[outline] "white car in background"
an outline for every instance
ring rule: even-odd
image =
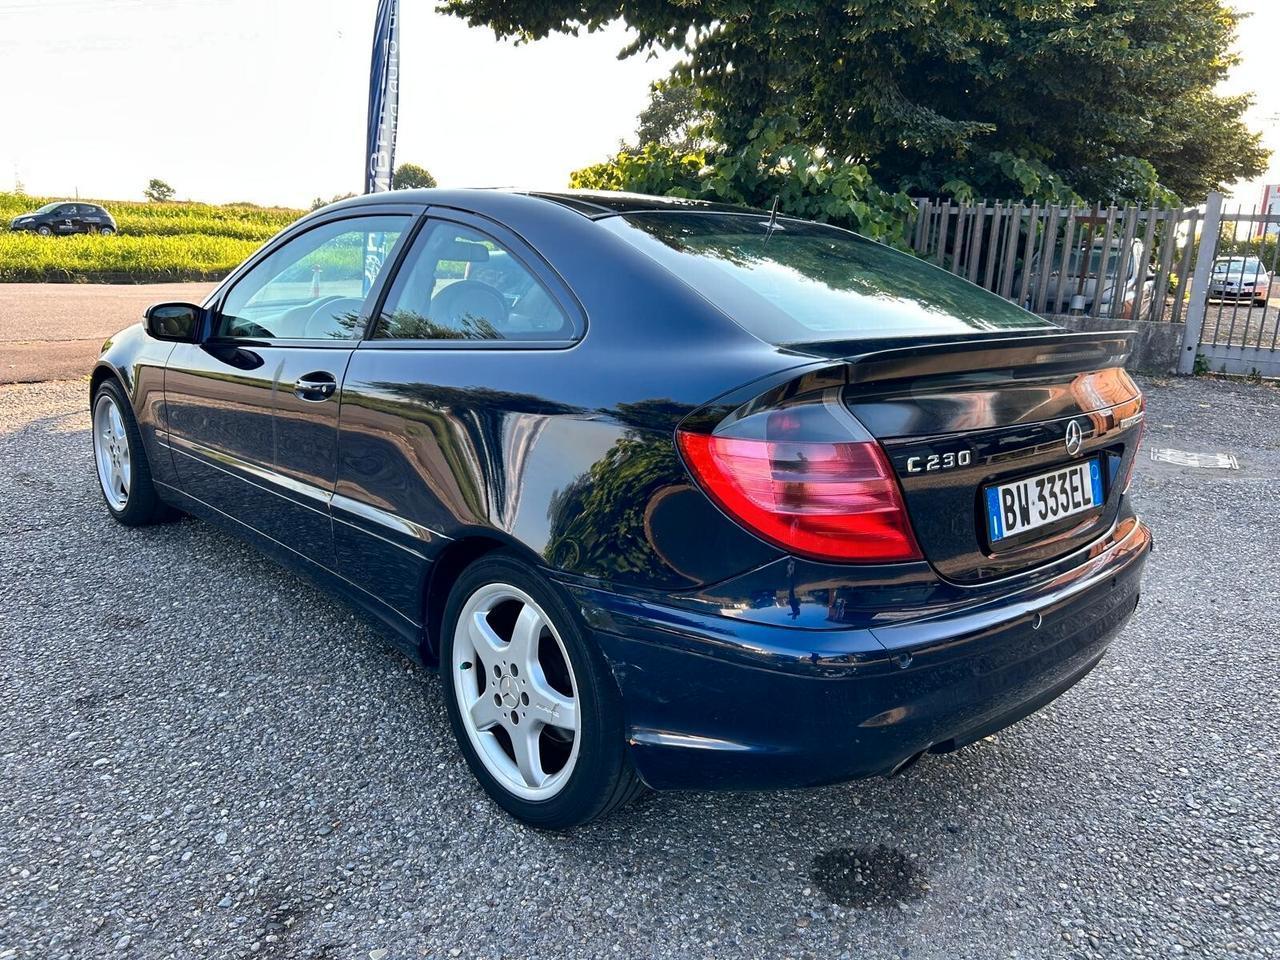
[[[1258,257],[1228,257],[1217,259],[1214,264],[1209,287],[1209,296],[1213,299],[1250,299],[1255,306],[1266,307],[1272,281],[1272,277]]]
[[[1149,314],[1154,296],[1154,271],[1149,268],[1142,272],[1139,267],[1148,256],[1144,243],[1133,240],[1125,257],[1123,241],[1114,238],[1109,245],[1101,237],[1074,249],[1066,260],[1066,276],[1062,277],[1064,255],[1062,249],[1057,249],[1045,286],[1044,314],[1090,313],[1100,288],[1100,315],[1128,319],[1145,319]],[[1033,259],[1027,297],[1023,306],[1032,311],[1038,300],[1037,292],[1040,286],[1041,257],[1038,252]],[[1137,289],[1139,272],[1145,274],[1141,289]],[[1125,277],[1119,277],[1122,259],[1125,267]]]

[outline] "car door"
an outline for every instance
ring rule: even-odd
[[[69,234],[77,231],[79,213],[78,206],[74,204],[64,204],[57,211],[52,224],[55,233],[62,234]]]
[[[413,212],[402,208],[399,212],[373,213],[363,210],[312,222],[265,250],[212,297],[210,335],[200,344],[178,344],[168,362],[164,379],[169,438],[179,482],[186,493],[323,566],[332,567],[329,504],[336,475],[338,411],[345,368],[363,328],[368,295],[375,291],[382,265],[412,222]]]
[[[369,591],[405,622],[422,622],[421,580],[439,544],[469,527],[496,525],[517,533],[546,526],[545,512],[521,507],[520,483],[527,470],[549,469],[532,450],[556,417],[582,414],[540,400],[541,385],[562,366],[538,361],[575,343],[586,324],[579,305],[560,277],[520,239],[492,222],[454,212],[432,214],[407,249],[371,329],[352,356],[343,385],[338,479],[332,504],[337,572]]]
[[[92,233],[97,231],[105,220],[101,210],[95,206],[80,204],[79,209],[79,216],[77,226],[78,232]]]

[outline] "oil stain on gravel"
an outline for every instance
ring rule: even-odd
[[[819,854],[813,859],[812,872],[813,881],[831,901],[841,906],[868,909],[890,907],[896,904],[922,899],[929,889],[926,877],[912,861],[897,849],[878,844],[874,847],[840,848]]]

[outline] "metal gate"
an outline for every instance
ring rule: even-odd
[[[1004,201],[968,203],[920,199],[910,238],[916,254],[1033,311],[1046,316],[1071,315],[1127,321],[1185,324],[1177,368],[1184,374],[1203,370],[1280,378],[1280,216],[1242,208],[1224,213],[1223,195],[1214,193],[1201,208],[1031,204]]]
[[[1184,355],[1181,372],[1200,370],[1266,377],[1280,377],[1280,279],[1276,275],[1280,262],[1280,215],[1238,208],[1233,212],[1224,212],[1222,195],[1213,193],[1207,202],[1193,285]]]
[[[972,204],[920,199],[911,239],[917,254],[1032,311],[1049,316],[1069,314],[1127,320],[1182,321],[1187,302],[1197,229],[1204,213],[1198,208],[1033,204],[980,201]]]

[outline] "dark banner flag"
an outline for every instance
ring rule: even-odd
[[[373,193],[391,190],[394,167],[394,154],[398,113],[399,75],[399,0],[379,0],[372,50],[366,148],[365,193]],[[366,240],[364,290],[368,294],[389,252],[387,237],[380,233],[370,233]]]
[[[372,51],[367,129],[367,143],[366,194],[390,190],[393,171],[398,107],[399,79],[399,0],[379,0]]]

